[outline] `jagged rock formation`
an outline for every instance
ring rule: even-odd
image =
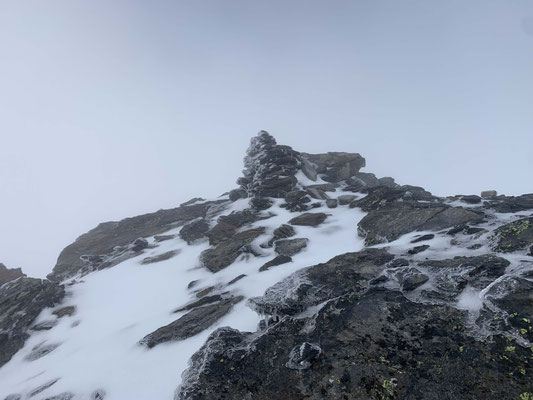
[[[251,140],[238,186],[216,200],[193,199],[175,208],[99,225],[64,249],[48,281],[25,278],[0,264],[0,279],[9,279],[0,289],[0,367],[0,399],[165,399],[327,399],[533,399],[533,194],[511,197],[492,193],[438,197],[420,187],[396,184],[394,179],[361,171],[367,161],[357,153],[332,152],[320,154],[303,153],[280,144],[264,130]],[[115,373],[111,381],[107,371],[127,371],[128,375]],[[80,368],[92,371],[90,377],[79,373]]]
[[[9,282],[18,278],[27,276],[22,272],[23,271],[19,268],[15,269],[9,269],[2,263],[0,263],[0,285],[1,287],[4,283]]]

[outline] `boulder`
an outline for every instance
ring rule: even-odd
[[[228,196],[229,196],[230,201],[234,202],[240,199],[246,198],[248,197],[247,192],[243,189],[235,189],[230,191]]]
[[[212,272],[217,272],[231,264],[244,252],[243,248],[246,246],[251,244],[256,238],[264,233],[265,229],[263,228],[256,228],[237,233],[230,238],[222,242],[215,247],[203,251],[200,256],[200,260],[203,266],[210,270]]]
[[[496,197],[497,195],[497,191],[493,190],[489,190],[485,191],[482,191],[481,193],[481,197],[484,198],[489,198]]]
[[[152,348],[157,345],[165,342],[183,340],[193,336],[208,328],[221,318],[230,312],[234,305],[243,300],[243,296],[239,296],[226,299],[217,303],[194,309],[177,320],[167,325],[160,328],[144,337],[139,343],[148,347]]]
[[[301,160],[302,164],[301,167],[302,171],[307,178],[313,181],[317,181],[317,172],[313,164],[308,160],[304,157],[303,156]]]
[[[420,235],[411,241],[410,243],[418,243],[424,241],[431,240],[436,236],[433,234],[426,234],[424,235]]]
[[[292,262],[292,258],[286,255],[279,255],[275,257],[275,258],[268,262],[263,265],[259,270],[261,272],[266,271],[271,268],[275,266],[281,265],[287,263]]]
[[[339,205],[347,205],[354,201],[357,197],[354,195],[341,195],[337,197],[337,198]]]
[[[179,232],[179,236],[189,244],[192,244],[197,241],[205,237],[210,228],[208,222],[204,219],[199,219],[188,224],[183,227]]]
[[[327,219],[327,214],[323,213],[304,213],[300,215],[291,219],[289,222],[291,225],[310,226],[315,227],[323,223]]]
[[[417,288],[425,283],[429,280],[429,277],[416,269],[413,269],[403,276],[402,281],[402,289],[406,291],[411,291]]]
[[[306,248],[308,243],[309,239],[305,238],[297,238],[293,239],[287,239],[279,240],[275,242],[275,251],[282,256],[288,257],[293,256],[300,252],[305,248]]]
[[[338,200],[336,199],[327,199],[326,202],[326,206],[329,208],[336,208],[338,205]]]
[[[492,198],[485,202],[485,207],[491,208],[498,212],[503,213],[514,213],[518,212],[523,211],[533,210],[533,193],[518,196],[514,197],[515,196],[506,197],[508,196],[499,196],[496,198]]]

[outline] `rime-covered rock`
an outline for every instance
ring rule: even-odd
[[[2,263],[0,263],[0,286],[7,282],[26,276],[22,271],[20,268],[13,269],[9,269]]]

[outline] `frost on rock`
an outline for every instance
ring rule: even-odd
[[[320,346],[309,342],[305,342],[300,345],[294,347],[291,351],[289,355],[289,360],[286,364],[286,367],[291,369],[298,370],[302,370],[310,368],[313,362],[320,356],[321,352]]]

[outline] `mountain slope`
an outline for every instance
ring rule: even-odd
[[[103,224],[81,236],[62,252],[49,278],[41,283],[58,294],[26,314],[14,330],[13,318],[28,310],[22,301],[16,310],[9,302],[23,278],[7,282],[0,288],[0,328],[12,350],[0,367],[0,399],[234,399],[357,399],[526,398],[532,396],[533,240],[533,195],[480,197],[474,196],[435,197],[421,187],[397,185],[392,178],[379,178],[361,171],[366,160],[356,153],[306,154],[278,144],[270,134],[262,132],[251,141],[239,187],[215,200],[194,199],[177,208]],[[44,289],[37,285],[23,295],[38,298]]]

